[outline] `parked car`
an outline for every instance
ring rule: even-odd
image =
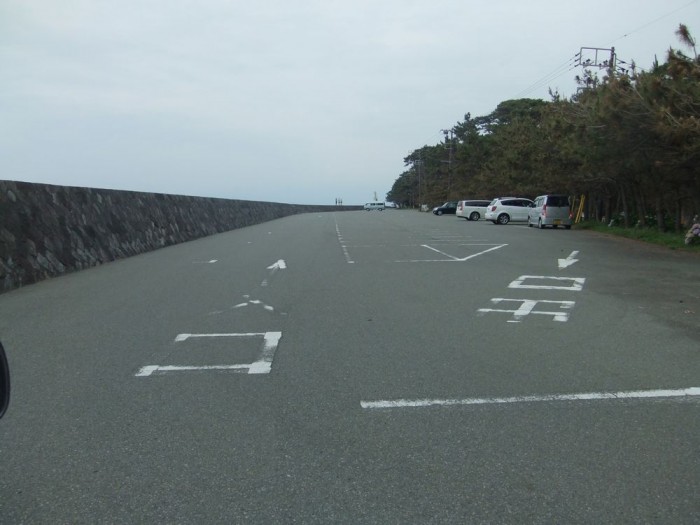
[[[456,214],[457,206],[457,201],[448,201],[440,206],[433,208],[432,212],[436,215],[451,214]]]
[[[534,206],[534,202],[530,199],[518,197],[500,197],[494,199],[489,205],[485,216],[486,220],[490,220],[495,224],[499,224],[504,225],[510,222],[527,222],[529,209]]]
[[[457,203],[456,216],[461,217],[469,221],[477,221],[486,215],[487,208],[491,201],[487,200],[462,200]]]
[[[366,211],[370,211],[374,210],[383,211],[385,208],[385,203],[383,202],[369,202],[364,205],[364,210]]]
[[[556,228],[561,225],[568,229],[572,226],[572,220],[569,197],[566,195],[543,195],[535,198],[534,207],[529,209],[528,218],[528,226],[536,226],[541,229],[546,226],[550,226]]]

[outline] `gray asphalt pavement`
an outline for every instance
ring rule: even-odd
[[[0,425],[0,523],[698,523],[700,505],[700,258],[584,231],[538,230],[515,224],[503,226],[401,210],[300,215],[164,249],[0,294],[0,338],[7,352],[12,374],[12,402]]]

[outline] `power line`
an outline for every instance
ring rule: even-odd
[[[575,56],[556,68],[550,73],[515,95],[515,98],[522,98],[544,87],[549,87],[548,84],[552,81],[573,70],[579,65],[578,60],[580,53],[577,53]],[[690,6],[696,3],[700,0],[692,0],[684,5],[630,31],[612,41],[610,45],[639,31]]]
[[[616,42],[633,34],[669,16],[688,7],[693,4],[697,3],[700,0],[692,0],[692,1],[684,5],[649,22],[625,34],[612,41],[609,45],[611,45]]]
[[[567,61],[563,63],[551,72],[522,91],[516,94],[514,98],[521,98],[545,86],[553,80],[572,70],[578,59],[580,53],[577,53]]]

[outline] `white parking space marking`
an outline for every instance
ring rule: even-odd
[[[608,392],[523,396],[496,398],[437,399],[423,399],[413,400],[401,399],[395,400],[361,401],[361,409],[382,409],[415,408],[438,406],[444,407],[449,406],[526,403],[565,401],[590,401],[636,399],[683,398],[700,396],[700,387],[693,387],[684,389]]]
[[[412,263],[435,262],[463,262],[507,246],[507,244],[497,245],[473,244],[466,244],[462,243],[458,246],[493,246],[490,248],[465,257],[456,257],[426,244],[419,245],[422,247],[428,249],[448,258],[446,259],[420,259],[396,260],[397,263]]]
[[[421,245],[421,246],[445,256],[451,259],[452,260],[457,260],[457,258],[442,251],[425,244]]]
[[[549,315],[553,316],[553,321],[565,322],[568,321],[568,313],[559,311],[535,311],[534,309],[539,303],[552,304],[559,304],[561,309],[571,309],[575,305],[575,301],[562,301],[542,300],[520,299],[492,298],[491,300],[494,304],[498,304],[502,302],[520,302],[521,304],[516,310],[483,308],[478,309],[478,312],[485,313],[509,313],[513,314],[513,319],[507,322],[520,322],[525,316],[533,314],[540,315]]]
[[[219,261],[216,259],[212,259],[208,261],[193,261],[194,264],[213,264]]]
[[[362,253],[369,253],[362,250],[373,250],[374,254],[379,249],[389,250],[396,246],[404,248],[420,247],[430,250],[444,257],[437,259],[415,258],[394,260],[386,262],[403,263],[448,262],[463,262],[507,246],[507,244],[492,244],[483,239],[470,240],[472,236],[457,234],[459,235],[444,233],[438,230],[434,232],[410,236],[411,240],[415,239],[416,243],[402,244],[397,244],[382,242],[368,244],[347,242],[342,233],[336,217],[334,217],[335,223],[336,235],[347,264],[356,264],[356,259],[349,254],[351,249],[358,250]],[[450,251],[448,247],[489,247],[488,249],[463,257],[452,254],[434,247],[438,245]],[[428,239],[429,244],[418,241]],[[472,242],[464,242],[468,239]]]
[[[162,372],[194,371],[211,370],[222,370],[247,372],[250,368],[250,364],[244,365],[214,365],[198,366],[154,365],[149,365],[141,368],[137,374],[134,374],[138,377],[147,377],[155,373]]]
[[[581,291],[585,282],[585,278],[575,277],[577,278],[562,277],[540,276],[522,275],[508,285],[509,288],[520,289],[532,289],[555,290],[577,291]],[[566,282],[567,281],[571,283],[569,286],[560,286],[540,284],[523,284],[528,280],[532,280]]]
[[[273,359],[282,335],[282,332],[254,332],[252,333],[213,333],[191,334],[185,333],[177,335],[174,342],[179,343],[192,338],[254,338],[263,337],[263,346],[257,360],[251,363],[241,364],[205,365],[201,366],[153,365],[144,366],[134,375],[138,377],[149,377],[153,375],[170,372],[222,370],[237,372],[246,372],[250,374],[269,374],[271,370]]]

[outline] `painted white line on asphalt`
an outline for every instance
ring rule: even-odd
[[[141,367],[135,375],[137,377],[148,377],[156,373],[211,370],[222,370],[238,372],[247,372],[249,374],[266,374],[270,373],[275,353],[283,332],[257,332],[255,333],[224,333],[178,334],[175,339],[175,342],[182,342],[192,338],[231,337],[263,337],[264,343],[259,358],[252,363],[246,364],[211,365],[194,366],[160,365],[149,365]]]
[[[522,275],[508,285],[509,288],[520,289],[536,289],[555,290],[582,291],[586,278],[555,277],[549,276],[542,276]],[[542,281],[553,280],[559,282],[566,281],[571,282],[570,286],[541,285],[523,284],[526,280],[544,280]]]
[[[265,374],[270,373],[273,359],[280,339],[282,334],[281,332],[266,332],[264,336],[264,341],[265,341],[261,356],[257,361],[251,364],[248,373],[251,374]]]
[[[348,246],[344,241],[337,222],[337,218],[334,216],[337,237],[343,253],[348,264],[354,264],[355,261],[351,259],[348,250]]]
[[[508,245],[506,244],[501,244],[503,245],[498,245],[491,248],[464,258],[458,259],[460,261],[465,261],[471,259],[489,252],[497,250],[506,246]]]
[[[181,342],[191,338],[221,337],[248,337],[263,336],[263,337],[267,334],[263,332],[261,333],[210,333],[188,334],[178,334],[175,339],[175,342]]]
[[[459,259],[455,257],[437,249],[430,246],[426,244],[421,245],[421,246],[445,256],[451,259],[452,260],[456,261]]]
[[[428,245],[422,244],[421,247],[424,247],[436,252],[449,258],[450,259],[422,259],[400,260],[393,261],[399,263],[410,263],[433,262],[463,262],[501,248],[507,246],[507,244],[497,245],[490,245],[494,247],[463,258],[459,258],[448,254]]]
[[[572,309],[575,305],[575,301],[562,301],[542,300],[520,299],[492,298],[491,300],[494,304],[498,304],[502,302],[514,302],[521,303],[517,310],[503,309],[480,308],[477,311],[481,313],[509,313],[513,314],[513,319],[507,322],[520,322],[526,316],[531,314],[546,315],[552,315],[554,321],[564,322],[568,321],[568,313],[557,311],[534,311],[534,309],[539,303],[552,304],[558,304],[560,309]]]
[[[395,400],[361,401],[361,408],[368,409],[417,408],[435,406],[456,406],[494,404],[530,403],[539,402],[566,401],[586,401],[632,399],[642,399],[692,397],[700,397],[700,387],[691,387],[686,389],[607,392],[530,396],[521,396],[497,398],[436,399],[421,399],[415,400],[401,399]]]
[[[250,305],[258,306],[262,306],[265,310],[273,312],[275,309],[271,306],[266,304],[259,300],[249,300],[245,303],[240,303],[233,306],[232,308],[235,309],[246,307]],[[250,297],[248,296],[244,296],[245,298]]]
[[[196,371],[217,370],[238,371],[251,373],[249,371],[252,365],[218,365],[196,366],[182,366],[166,365],[162,366],[158,365],[143,366],[136,375],[138,377],[147,377],[155,373],[160,372]]]

